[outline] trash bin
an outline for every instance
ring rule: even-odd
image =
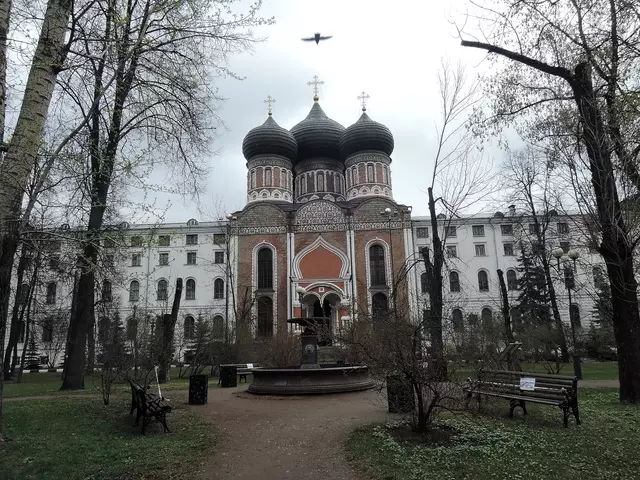
[[[391,413],[411,413],[414,408],[414,398],[412,386],[402,375],[393,373],[386,377],[387,389],[388,411]]]
[[[222,388],[237,387],[237,366],[233,365],[220,365],[220,382]]]
[[[189,380],[189,396],[188,403],[191,405],[203,405],[207,403],[208,395],[208,379],[207,375],[203,374],[199,374],[195,375],[190,375]]]

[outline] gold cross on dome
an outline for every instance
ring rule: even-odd
[[[272,114],[272,104],[276,102],[276,100],[274,99],[269,95],[266,100],[263,101],[264,104],[265,102],[268,106],[268,115],[271,116]]]
[[[364,91],[356,98],[361,101],[360,102],[362,106],[362,111],[366,111],[366,105],[367,101],[370,97],[370,95],[366,94]]]
[[[320,81],[319,82],[317,74],[313,76],[313,81],[307,82],[308,85],[311,86],[313,85],[314,96],[314,100],[317,100],[318,95],[319,91],[319,85],[323,85],[325,81]]]

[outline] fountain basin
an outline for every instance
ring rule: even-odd
[[[339,393],[365,390],[373,387],[374,383],[369,377],[369,366],[329,366],[318,368],[285,367],[275,368],[258,368],[252,369],[253,380],[248,388],[248,392],[257,394],[270,395],[302,395]]]

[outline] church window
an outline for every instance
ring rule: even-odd
[[[225,289],[224,281],[219,278],[214,281],[214,299],[223,299],[224,297],[224,287]]]
[[[251,172],[251,188],[256,188],[256,172],[257,171],[253,170]]]
[[[267,168],[264,170],[265,180],[264,186],[269,187],[273,186],[272,185],[272,172],[271,168]]]
[[[259,338],[272,337],[273,335],[273,300],[268,297],[260,297],[257,302],[258,306],[258,329],[257,333]]]
[[[375,181],[374,178],[374,169],[373,165],[369,164],[367,167],[367,181],[368,183],[372,183]]]
[[[257,256],[258,268],[258,288],[260,289],[273,288],[273,252],[269,247],[265,247],[260,249]]]
[[[384,320],[384,317],[388,310],[388,299],[383,293],[379,292],[372,296],[372,316],[374,320]]]
[[[341,193],[341,186],[340,177],[338,173],[334,173],[334,191],[337,193]]]
[[[320,172],[317,176],[317,191],[321,191],[320,192],[325,190],[324,185],[324,175],[321,173]]]
[[[353,169],[353,184],[355,185],[359,184],[359,172],[357,166],[354,166]]]
[[[370,282],[372,286],[386,285],[385,256],[384,248],[380,245],[372,245],[369,250]]]
[[[388,183],[388,170],[386,165],[383,165],[383,171],[382,169],[383,179],[383,183],[386,184]]]
[[[286,182],[285,177],[285,173],[284,169],[280,169],[280,187],[282,188],[286,188],[285,184]]]

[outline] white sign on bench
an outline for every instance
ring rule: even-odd
[[[526,377],[522,377],[520,380],[520,390],[529,391],[534,391],[535,389],[535,378]]]
[[[247,368],[249,369],[254,368],[253,365],[253,363],[247,363]]]

